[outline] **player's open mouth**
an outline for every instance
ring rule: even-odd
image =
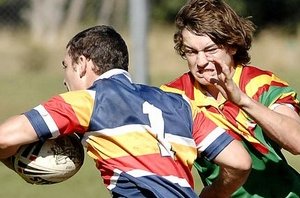
[[[214,69],[200,69],[202,70],[198,70],[199,75],[200,74],[207,73],[211,73],[215,71]]]

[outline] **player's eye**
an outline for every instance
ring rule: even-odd
[[[207,49],[206,48],[204,52],[210,54],[215,54],[218,50],[219,49],[218,46],[215,46],[211,47]]]
[[[198,53],[196,50],[188,48],[184,48],[183,51],[185,55],[190,56],[194,55]]]
[[[68,66],[64,63],[66,62],[62,62],[62,67],[64,71],[67,67]]]

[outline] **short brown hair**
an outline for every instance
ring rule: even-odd
[[[78,57],[83,54],[86,58],[91,59],[97,68],[95,72],[98,74],[101,74],[109,70],[116,68],[123,69],[128,71],[129,58],[127,46],[125,42],[119,33],[115,31],[112,27],[104,25],[99,26],[95,26],[82,31],[73,37],[67,44],[68,52],[72,59],[72,61],[78,61]]]

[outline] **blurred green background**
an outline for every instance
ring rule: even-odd
[[[49,0],[45,10],[41,7],[34,8],[34,2],[43,2],[31,0],[26,1],[20,0],[0,0],[0,55],[1,59],[0,86],[1,101],[0,106],[0,121],[4,121],[9,116],[21,113],[35,106],[53,95],[64,91],[61,62],[64,55],[65,45],[71,37],[80,30],[89,26],[102,23],[113,25],[124,37],[128,44],[130,54],[132,54],[132,40],[128,28],[128,0]],[[258,29],[250,52],[252,57],[251,64],[273,71],[280,77],[288,82],[300,93],[300,82],[298,60],[300,53],[300,7],[300,0],[289,0],[285,1],[273,0],[227,0],[241,15],[250,16],[257,25]],[[149,0],[150,19],[148,30],[148,56],[149,84],[157,86],[172,80],[187,70],[186,64],[175,52],[173,48],[174,18],[176,13],[186,0],[163,1],[159,0]],[[86,158],[85,164],[75,176],[63,183],[46,186],[38,186],[27,184],[15,173],[9,170],[0,163],[0,170],[1,186],[0,197],[11,198],[44,197],[42,198],[63,197],[81,198],[110,197],[103,184],[99,174],[91,160]],[[300,159],[285,152],[290,163],[296,170],[300,171]],[[202,187],[199,177],[194,172],[196,183],[196,191],[200,192]],[[43,12],[48,12],[47,8],[52,11],[50,19],[43,18]],[[50,5],[54,4],[52,10]]]

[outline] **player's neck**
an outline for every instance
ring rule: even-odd
[[[207,91],[207,95],[213,98],[218,102],[220,102],[224,100],[224,98],[220,91],[214,86],[212,85],[210,86],[206,86],[205,89],[206,93]]]

